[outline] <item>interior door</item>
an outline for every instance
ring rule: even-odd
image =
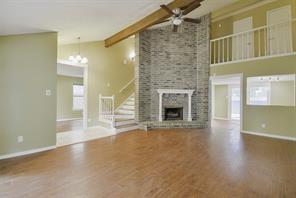
[[[251,32],[243,33],[241,32],[245,32],[253,29],[252,18],[253,17],[248,17],[234,22],[233,25],[233,33],[236,34],[233,38],[232,43],[232,60],[238,60],[245,59],[253,57],[253,32]],[[237,34],[239,33],[243,34]]]
[[[273,55],[278,54],[287,53],[292,51],[292,34],[291,13],[291,7],[289,6],[285,6],[280,8],[268,11],[267,13],[268,37],[268,45],[269,55]]]

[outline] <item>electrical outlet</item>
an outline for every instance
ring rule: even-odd
[[[89,124],[91,121],[92,123],[92,119],[88,119]]]
[[[110,87],[110,83],[108,81],[107,86],[108,87]]]
[[[18,136],[17,139],[18,143],[22,143],[24,141],[23,136]]]
[[[261,126],[262,128],[266,128],[266,124],[264,123],[262,123]]]
[[[46,88],[45,95],[47,96],[51,96],[51,90],[47,89]]]

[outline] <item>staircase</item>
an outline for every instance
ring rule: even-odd
[[[138,129],[138,126],[135,120],[135,101],[134,94],[133,94],[115,111],[114,118],[114,126],[116,133],[119,133],[133,130]]]

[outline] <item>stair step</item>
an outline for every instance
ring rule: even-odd
[[[130,110],[120,109],[118,111],[119,114],[126,114],[133,115],[134,114],[134,110]]]
[[[130,105],[134,106],[135,104],[135,102],[133,101],[128,101],[124,104],[126,105]]]
[[[133,105],[124,105],[119,109],[128,110],[134,110],[135,108],[135,106]]]
[[[136,124],[135,120],[133,119],[116,119],[115,121],[115,125],[116,129],[117,127],[127,125]]]
[[[134,119],[135,117],[135,115],[133,114],[115,114],[115,119]]]
[[[137,124],[132,124],[128,125],[125,125],[117,127],[116,128],[116,132],[119,133],[128,131],[135,130],[139,128]]]

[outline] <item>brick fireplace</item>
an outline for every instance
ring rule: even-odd
[[[136,54],[135,83],[136,87],[135,96],[135,109],[136,119],[140,126],[144,128],[165,128],[178,127],[203,128],[208,126],[208,91],[210,56],[209,46],[210,32],[210,15],[206,15],[201,18],[201,24],[186,23],[185,21],[178,29],[178,32],[172,32],[170,25],[150,29],[143,31],[136,35]],[[166,119],[166,108],[182,108],[182,119]],[[183,90],[180,92],[164,91],[161,95],[159,90]],[[187,94],[188,90],[190,90],[190,94]]]

